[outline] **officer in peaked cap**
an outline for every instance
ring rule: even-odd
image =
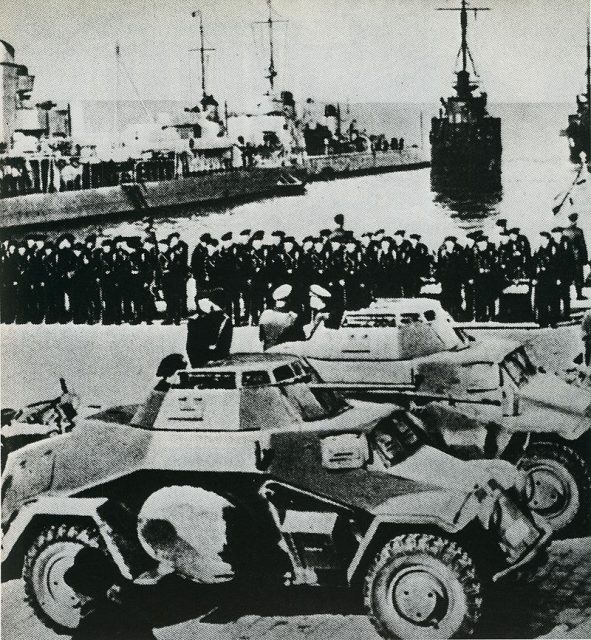
[[[579,216],[575,211],[568,216],[569,225],[563,232],[564,236],[569,239],[573,251],[575,263],[575,274],[574,281],[578,300],[583,300],[587,299],[583,296],[584,274],[584,268],[589,260],[589,256],[583,230],[577,224]]]
[[[315,326],[322,322],[326,328],[335,329],[339,328],[343,312],[342,308],[335,309],[332,294],[325,288],[317,284],[310,285],[310,306],[313,311],[314,317],[314,322]]]
[[[328,229],[324,228],[319,231],[319,237],[323,239],[325,241],[331,236],[332,232],[330,229]]]
[[[302,323],[299,316],[296,312],[289,308],[289,302],[293,292],[292,286],[288,284],[284,284],[275,289],[272,294],[274,305],[274,309],[267,309],[261,314],[259,325],[259,338],[263,344],[264,351],[281,343],[305,339]]]

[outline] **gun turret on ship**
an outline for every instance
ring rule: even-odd
[[[590,122],[591,114],[590,110],[591,90],[591,40],[590,27],[588,22],[587,29],[587,41],[586,92],[577,95],[577,112],[568,116],[568,125],[566,132],[569,143],[571,160],[577,163],[581,161],[581,153],[585,153],[587,161],[591,161],[591,133]]]
[[[468,11],[478,12],[490,9],[469,7],[466,0],[462,0],[461,8],[442,8],[437,10],[446,11],[459,11],[461,22],[461,46],[457,57],[461,59],[461,68],[456,73],[457,80],[454,86],[456,94],[446,99],[441,98],[442,107],[438,116],[433,118],[430,136],[431,146],[432,168],[433,172],[442,174],[449,178],[457,178],[459,182],[500,182],[502,146],[501,141],[501,119],[490,115],[487,110],[487,94],[480,90],[479,78],[467,41]],[[471,65],[473,74],[468,71]]]

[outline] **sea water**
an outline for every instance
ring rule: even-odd
[[[245,228],[268,231],[281,229],[299,239],[320,229],[332,227],[334,214],[344,213],[347,227],[356,233],[383,228],[390,234],[399,229],[422,234],[425,242],[435,249],[447,234],[462,236],[478,227],[490,232],[498,218],[506,218],[511,226],[519,226],[537,246],[540,232],[565,223],[567,213],[577,210],[581,213],[580,224],[591,238],[591,213],[587,185],[577,187],[573,204],[567,203],[558,217],[553,214],[552,207],[557,203],[556,196],[570,188],[578,169],[569,160],[567,139],[559,134],[566,125],[568,113],[573,109],[571,104],[521,104],[493,104],[488,107],[491,114],[502,118],[502,188],[496,193],[474,190],[456,190],[452,193],[439,191],[432,186],[430,169],[415,170],[311,183],[303,195],[262,199],[243,203],[197,207],[181,212],[165,211],[155,219],[158,236],[165,236],[175,229],[191,247],[206,230],[217,237],[227,231],[238,232]],[[406,146],[416,145],[429,154],[428,136],[431,116],[437,113],[436,105],[402,104],[352,105],[346,118],[356,118],[359,128],[366,127],[368,132],[383,132],[389,137],[404,137]],[[141,222],[104,222],[103,229],[110,235],[141,235]],[[79,237],[96,225],[85,225],[74,230]],[[423,124],[421,136],[421,113]]]

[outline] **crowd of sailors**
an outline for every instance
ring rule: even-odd
[[[583,232],[577,223],[577,214],[571,214],[568,226],[541,233],[539,248],[533,250],[527,237],[504,220],[497,221],[495,241],[480,231],[468,233],[464,241],[449,235],[438,249],[428,248],[419,235],[400,229],[389,235],[382,229],[357,236],[345,229],[343,215],[335,215],[335,226],[304,238],[300,242],[279,230],[269,233],[245,229],[239,233],[226,232],[218,239],[204,232],[192,251],[176,232],[159,239],[151,219],[145,219],[143,237],[107,237],[101,232],[78,241],[72,234],[64,234],[53,240],[41,234],[29,234],[22,240],[3,239],[1,247],[1,285],[0,316],[2,323],[150,323],[162,316],[167,324],[179,324],[188,314],[188,282],[193,277],[195,291],[223,290],[223,308],[235,326],[257,324],[263,311],[273,305],[273,293],[280,285],[291,285],[290,305],[305,318],[310,318],[309,289],[315,284],[330,292],[333,310],[365,308],[374,299],[436,295],[455,319],[465,321],[536,321],[543,326],[552,326],[570,315],[572,297],[583,298],[584,274],[589,259]]]

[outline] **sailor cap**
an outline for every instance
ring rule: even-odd
[[[332,297],[330,292],[321,286],[313,283],[310,287],[310,294],[323,299],[328,299]]]
[[[506,227],[508,222],[507,219],[501,218],[496,221],[496,226],[504,228]]]
[[[222,235],[221,238],[222,241],[227,241],[232,239],[233,237],[233,235],[231,231],[229,231]]]
[[[409,237],[412,239],[416,239],[417,241],[421,239],[422,237],[421,235],[417,233],[413,233],[412,235],[411,233]]]
[[[292,286],[288,284],[285,284],[280,286],[274,290],[272,296],[275,301],[280,301],[284,300],[290,296],[292,292]]]
[[[242,236],[250,236],[251,234],[251,229],[249,228],[245,228],[247,229],[242,230],[239,235]]]
[[[551,233],[561,233],[564,231],[563,227],[559,226],[555,226],[551,231]]]
[[[406,235],[406,231],[401,229],[398,229],[394,234],[394,236],[399,236],[403,237]]]

